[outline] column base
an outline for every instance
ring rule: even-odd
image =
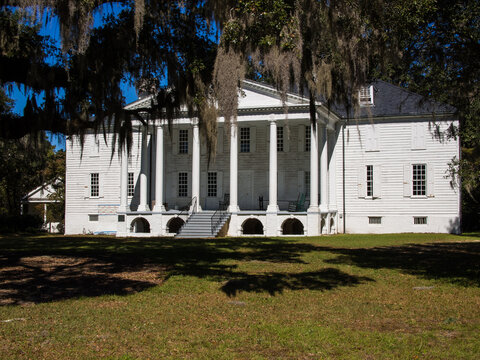
[[[240,211],[240,209],[238,205],[229,205],[228,209],[226,210],[231,213],[236,213]]]
[[[267,208],[267,213],[276,213],[280,210],[279,209],[278,205],[268,205]]]
[[[202,209],[200,205],[198,204],[197,203],[196,209],[195,211],[198,212],[202,211]],[[189,210],[191,212],[195,210],[193,208],[194,206],[192,205]]]
[[[137,209],[137,212],[149,212],[150,210],[151,209],[147,206],[149,205],[139,205]]]
[[[155,205],[153,209],[154,212],[165,212],[166,210],[163,204],[161,205]]]

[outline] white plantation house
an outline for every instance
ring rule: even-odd
[[[267,236],[332,234],[340,232],[358,233],[429,232],[459,232],[460,214],[460,195],[447,176],[448,162],[455,156],[459,157],[459,141],[445,136],[445,130],[457,123],[451,107],[423,101],[420,96],[384,82],[378,81],[362,89],[360,95],[360,112],[348,120],[344,109],[340,107],[328,109],[320,100],[316,106],[317,121],[311,124],[308,99],[291,93],[287,99],[288,111],[287,115],[277,91],[271,87],[251,81],[244,81],[239,101],[237,121],[228,126],[219,118],[216,157],[209,165],[207,152],[195,118],[178,117],[169,130],[167,124],[157,121],[146,127],[138,123],[134,129],[134,141],[130,152],[111,155],[112,134],[107,134],[106,141],[92,134],[85,137],[83,153],[78,139],[74,137],[67,141],[66,202],[65,232],[69,234],[92,233],[114,233],[118,236],[215,236],[219,233],[232,236],[263,235]],[[127,106],[142,107],[151,99],[145,97]]]

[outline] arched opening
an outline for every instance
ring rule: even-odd
[[[282,225],[282,229],[283,235],[303,235],[304,233],[304,227],[301,221],[295,218],[290,218],[286,220],[285,220]]]
[[[150,231],[150,225],[148,221],[144,218],[139,217],[134,219],[131,224],[130,231],[130,232],[135,233],[149,233]]]
[[[335,234],[336,231],[335,226],[335,221],[333,217],[330,220],[330,232],[331,234]]]
[[[259,220],[254,218],[250,218],[250,219],[245,220],[242,225],[242,230],[243,234],[249,234],[254,235],[258,234],[262,235],[264,233],[262,224]]]
[[[322,218],[320,226],[320,234],[324,234],[326,231],[326,223],[325,218]]]
[[[168,232],[171,233],[178,233],[181,228],[184,224],[185,223],[184,220],[179,217],[177,217],[170,219],[170,220],[167,224]]]

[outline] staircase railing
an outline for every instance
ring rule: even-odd
[[[211,218],[211,231],[212,235],[214,234],[216,230],[223,220],[228,214],[227,208],[226,204],[225,204],[215,211]]]
[[[177,234],[179,233],[186,224],[187,223],[189,218],[195,213],[197,212],[197,198],[195,197],[193,197],[190,201],[178,215],[179,218],[182,215],[187,215],[188,213],[188,216],[186,220],[182,226],[179,230]]]

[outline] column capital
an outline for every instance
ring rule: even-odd
[[[275,115],[274,114],[270,114],[268,120],[270,124],[275,123],[276,121]]]
[[[198,118],[192,118],[191,120],[191,124],[194,128],[199,126],[199,122]]]

